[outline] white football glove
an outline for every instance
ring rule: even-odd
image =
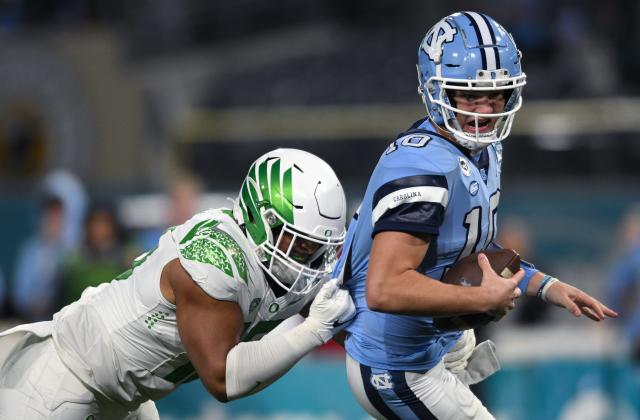
[[[475,335],[473,329],[469,329],[464,331],[462,335],[454,346],[444,357],[444,362],[445,368],[455,374],[459,373],[467,367],[468,360],[471,356],[476,345]]]
[[[314,324],[314,330],[324,343],[328,342],[333,336],[343,329],[346,325],[355,315],[355,306],[347,290],[341,289],[338,285],[338,279],[332,279],[325,283],[322,287],[311,304],[306,322]]]
[[[463,334],[453,348],[443,358],[445,368],[458,377],[461,381],[467,385],[472,385],[482,381],[500,369],[500,365],[495,352],[495,345],[491,340],[487,340],[476,346],[476,340],[473,330],[465,330]]]

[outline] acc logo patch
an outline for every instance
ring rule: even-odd
[[[393,389],[393,382],[391,381],[391,377],[389,373],[386,372],[382,374],[372,374],[370,378],[370,382],[372,386],[378,390]]]
[[[469,191],[472,196],[475,196],[477,193],[479,189],[479,185],[477,181],[472,181],[469,186]]]
[[[471,170],[469,164],[467,160],[461,157],[460,156],[459,161],[460,166],[462,173],[466,176],[470,176],[471,172]]]

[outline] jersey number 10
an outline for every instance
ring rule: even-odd
[[[465,216],[463,224],[467,232],[466,241],[464,246],[456,261],[480,250],[485,249],[494,238],[496,233],[496,221],[497,211],[500,195],[500,190],[498,190],[489,197],[488,226],[488,231],[486,237],[482,246],[478,249],[479,243],[482,237],[482,207],[478,206],[472,208]]]

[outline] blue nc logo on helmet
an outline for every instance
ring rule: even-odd
[[[520,109],[522,102],[521,90],[526,83],[526,75],[522,72],[520,62],[521,55],[511,36],[503,27],[490,17],[476,12],[459,12],[446,17],[437,23],[427,32],[418,49],[418,64],[419,92],[427,109],[428,115],[433,122],[452,134],[456,141],[468,149],[475,150],[504,139],[509,135],[515,114]],[[504,92],[505,103],[503,111],[488,114],[464,111],[456,107],[449,96],[455,91]],[[496,119],[491,132],[485,132],[464,130],[456,120],[456,114],[464,114],[475,118],[477,127],[479,120]]]

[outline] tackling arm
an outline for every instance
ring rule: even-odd
[[[403,232],[385,231],[375,234],[370,257],[366,291],[367,303],[372,310],[385,312],[429,316],[442,316],[476,312],[486,312],[491,310],[503,312],[513,307],[513,300],[520,295],[517,285],[524,274],[522,270],[510,279],[501,278],[491,268],[485,256],[479,257],[479,264],[483,268],[484,278],[481,287],[471,288],[445,284],[423,275],[416,271],[424,259],[429,246],[430,237],[426,235],[416,235]]]
[[[190,360],[207,390],[219,401],[228,401],[226,390],[226,357],[230,350],[239,343],[240,338],[243,328],[243,318],[240,306],[234,302],[217,300],[206,294],[192,279],[176,259],[169,263],[163,271],[163,278],[168,279],[163,284],[170,286],[176,308],[178,328],[180,337]],[[168,288],[164,287],[163,292]]]
[[[176,306],[179,333],[188,355],[207,390],[218,400],[224,402],[249,395],[263,389],[288,371],[295,363],[312,350],[330,339],[344,325],[334,326],[336,322],[350,320],[355,313],[354,305],[346,290],[339,289],[335,281],[325,284],[316,297],[305,320],[294,327],[279,334],[273,334],[254,342],[239,342],[243,327],[242,311],[237,303],[217,300],[209,296],[195,284],[176,259],[167,266]]]

